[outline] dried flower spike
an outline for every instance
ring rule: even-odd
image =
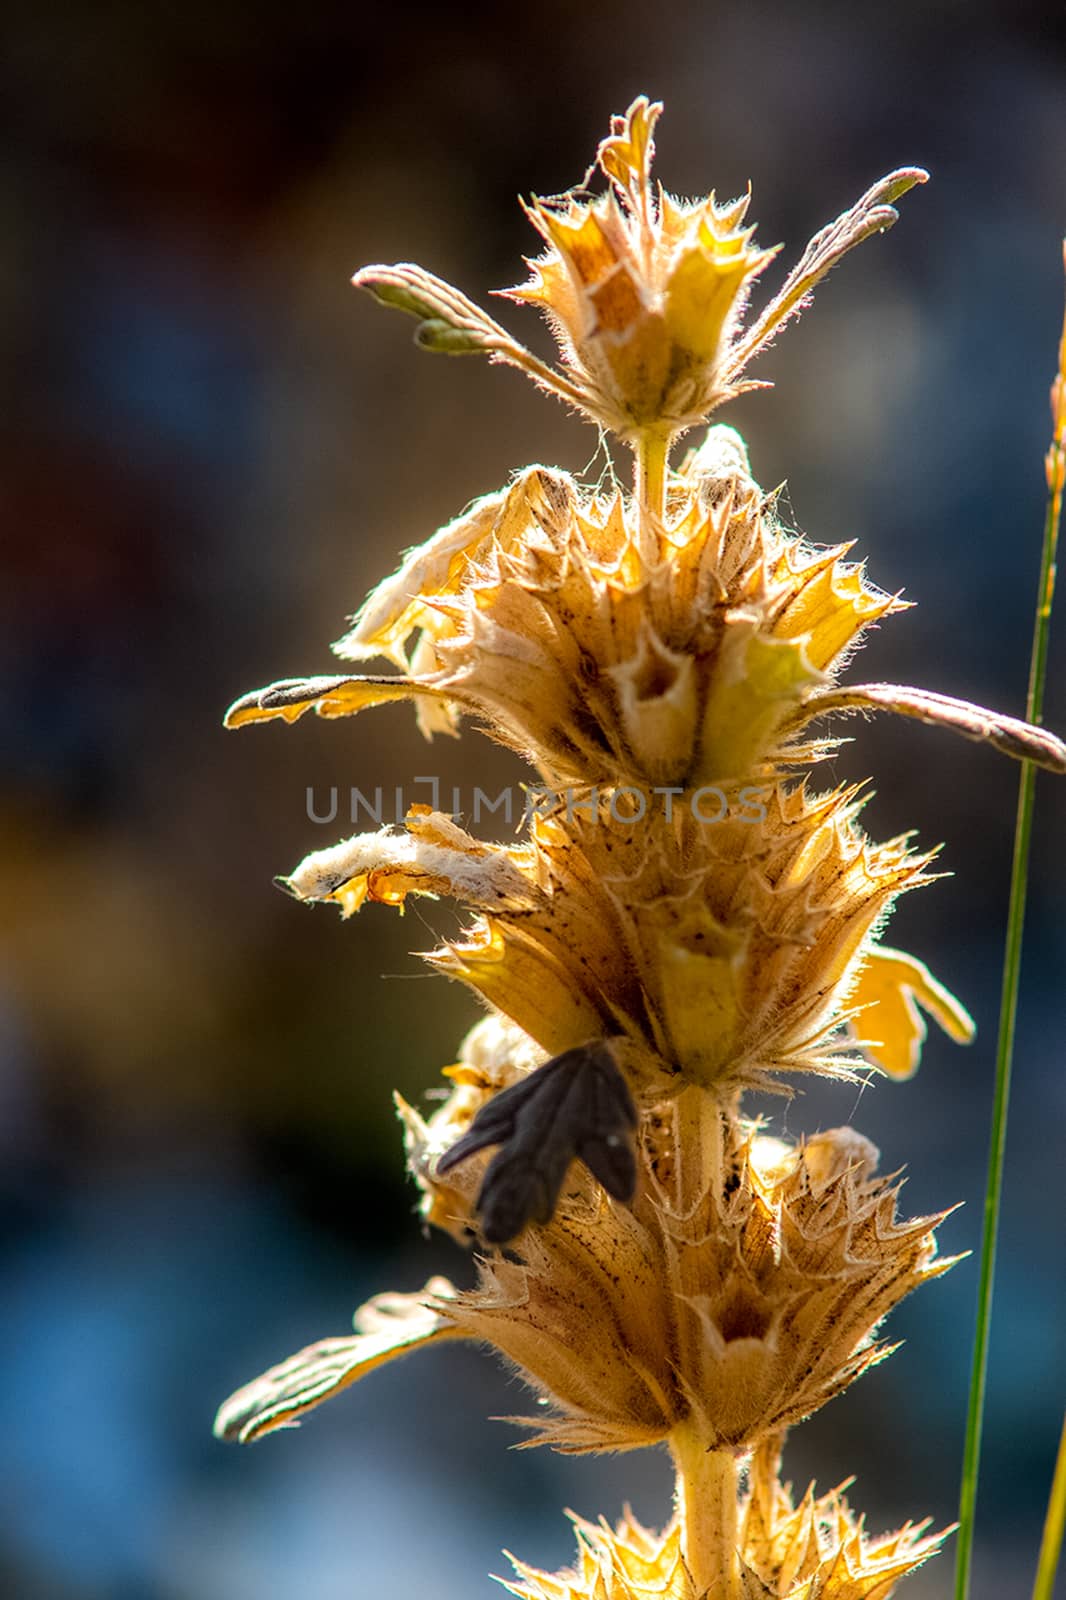
[[[676,1514],[664,1532],[578,1523],[579,1565],[554,1576],[515,1562],[526,1600],[882,1600],[941,1543],[921,1525],[869,1539],[839,1491],[794,1501],[779,1472],[784,1434],[891,1352],[880,1325],[903,1297],[953,1264],[936,1253],[940,1216],[900,1219],[898,1178],[877,1175],[878,1151],[851,1127],[792,1143],[768,1138],[743,1115],[742,1095],[807,1071],[846,1078],[871,1065],[897,1080],[915,1072],[929,1014],[959,1043],[973,1037],[971,1017],[920,961],[883,943],[884,924],[898,895],[929,882],[936,852],[913,850],[908,835],[876,845],[860,827],[861,787],[817,793],[811,770],[836,744],[815,726],[832,713],[890,711],[947,728],[1029,762],[1066,772],[1066,745],[1047,731],[920,688],[840,681],[866,630],[904,605],[872,584],[844,546],[824,550],[786,529],[752,475],[744,440],[720,423],[672,470],[670,444],[749,384],[744,371],[847,249],[896,220],[892,202],[926,175],[914,167],[890,174],[815,238],[768,308],[746,325],[749,290],[777,252],[756,247],[743,200],[678,202],[650,180],[658,106],[641,97],[612,126],[595,159],[606,193],[575,192],[526,207],[545,245],[526,285],[508,294],[543,311],[558,341],[560,366],[549,368],[457,290],[412,265],[365,268],[354,281],[418,319],[422,345],[514,364],[634,449],[634,493],[588,487],[559,469],[531,465],[430,537],[369,597],[336,650],[352,662],[384,657],[396,673],[284,679],[233,704],[227,725],[345,716],[386,701],[413,700],[423,733],[456,732],[464,714],[525,757],[553,793],[516,843],[488,844],[439,811],[413,806],[402,828],[355,836],[309,856],[281,883],[299,900],[334,903],[346,917],[368,903],[402,907],[409,895],[450,896],[473,920],[428,959],[470,987],[490,1009],[445,1072],[452,1090],[430,1117],[396,1098],[423,1218],[477,1249],[477,1287],[462,1292],[435,1278],[419,1293],[376,1297],[356,1314],[354,1335],[315,1343],[238,1391],[218,1412],[217,1434],[246,1441],[285,1426],[385,1361],[457,1337],[491,1345],[539,1394],[529,1442],[576,1454],[667,1444],[676,1470]]]

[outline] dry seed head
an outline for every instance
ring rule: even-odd
[[[912,855],[903,839],[873,846],[856,821],[860,800],[855,789],[810,796],[801,784],[765,786],[762,817],[737,805],[722,822],[705,822],[684,804],[628,817],[611,802],[533,818],[528,842],[507,848],[476,841],[440,814],[413,809],[404,832],[361,835],[308,857],[285,883],[301,899],[333,901],[347,914],[369,899],[400,906],[407,894],[447,894],[480,914],[462,937],[427,957],[440,970],[465,982],[553,1056],[609,1035],[627,1043],[621,1064],[645,1102],[696,1081],[726,1094],[750,1086],[775,1087],[777,1073],[814,1071],[845,1077],[864,1061],[838,1034],[859,986],[863,1011],[856,1024],[872,1058],[898,1072],[913,1059],[912,1008],[916,998],[959,1038],[968,1037],[968,1017],[915,961],[885,962],[872,940],[898,894],[928,881],[929,855]],[[863,990],[863,972],[878,962]]]
[[[401,630],[414,630],[429,671],[419,673],[455,712],[472,709],[495,736],[527,756],[551,782],[697,786],[783,760],[778,733],[812,688],[826,685],[863,630],[897,604],[844,561],[845,549],[818,550],[784,531],[743,460],[727,478],[718,475],[724,435],[740,443],[733,430],[716,429],[707,450],[694,455],[685,475],[672,478],[667,518],[649,542],[640,538],[638,509],[621,497],[587,496],[565,475],[531,468],[504,497],[490,536],[468,551],[467,565],[449,570],[436,593],[427,581],[414,601],[409,586],[398,618],[395,604],[371,602],[339,649],[356,658],[396,647]],[[543,514],[548,483],[553,515]]]
[[[891,202],[927,176],[920,168],[901,169],[880,180],[855,205],[814,237],[782,288],[748,330],[739,326],[750,286],[777,252],[755,248],[752,227],[744,225],[749,196],[719,205],[713,193],[697,203],[681,202],[650,182],[654,128],[662,107],[640,96],[623,116],[612,118],[611,134],[598,148],[596,164],[609,185],[606,194],[589,199],[584,185],[557,198],[533,201],[525,210],[548,248],[532,266],[532,282],[504,294],[542,309],[557,339],[562,366],[550,369],[458,290],[411,263],[363,268],[352,280],[384,302],[419,319],[418,343],[447,354],[481,353],[525,371],[534,381],[628,442],[664,441],[701,422],[722,401],[755,385],[740,380],[745,367],[807,302],[812,289],[850,248],[897,220]]]
[[[900,604],[868,583],[842,547],[819,549],[783,529],[748,469],[742,442],[732,429],[716,428],[706,445],[670,483],[668,515],[650,543],[640,538],[638,509],[620,495],[588,495],[567,474],[538,467],[523,472],[509,490],[480,502],[464,518],[440,531],[371,596],[338,649],[348,658],[388,655],[406,674],[402,679],[309,680],[301,702],[298,681],[247,696],[229,712],[230,725],[298,715],[312,706],[325,716],[343,715],[390,698],[413,697],[426,732],[451,731],[460,712],[475,715],[497,740],[521,752],[553,786],[599,782],[689,788],[808,759],[823,747],[799,744],[805,699],[830,684],[865,629]]]
[[[889,1351],[874,1339],[879,1321],[914,1287],[953,1264],[936,1258],[935,1217],[903,1222],[896,1217],[897,1183],[875,1175],[877,1151],[851,1129],[829,1131],[794,1149],[723,1116],[703,1091],[690,1090],[645,1119],[637,1195],[631,1208],[610,1201],[582,1168],[574,1167],[555,1215],[547,1225],[523,1231],[510,1252],[480,1258],[478,1288],[460,1294],[438,1281],[420,1296],[391,1296],[358,1314],[356,1337],[313,1345],[241,1390],[220,1412],[219,1432],[248,1439],[284,1424],[384,1361],[441,1338],[462,1337],[490,1345],[522,1372],[551,1408],[534,1419],[517,1419],[542,1442],[568,1453],[624,1450],[663,1441],[681,1429],[702,1448],[744,1453],[819,1407]],[[456,1113],[429,1128],[407,1107],[404,1117],[416,1177],[429,1199],[426,1212],[454,1232],[477,1232],[472,1202],[478,1179],[476,1159],[437,1184],[433,1152],[462,1122]]]
[[[878,1152],[848,1129],[821,1134],[806,1147],[787,1151],[720,1116],[706,1095],[695,1089],[660,1109],[660,1122],[642,1143],[642,1177],[632,1209],[613,1204],[578,1168],[552,1223],[519,1236],[516,1259],[484,1259],[478,1291],[458,1295],[441,1313],[453,1326],[492,1345],[522,1370],[554,1408],[546,1418],[521,1419],[535,1438],[567,1453],[635,1448],[684,1429],[706,1448],[743,1452],[814,1411],[889,1351],[872,1337],[883,1316],[916,1285],[953,1264],[936,1258],[934,1231],[940,1217],[901,1222],[895,1215],[898,1184],[874,1175]]]
[[[751,1486],[740,1511],[737,1534],[739,1565],[739,1600],[886,1600],[899,1582],[939,1551],[946,1533],[927,1534],[927,1524],[908,1524],[894,1533],[871,1538],[839,1489],[817,1498],[811,1485],[797,1507],[779,1476],[775,1449],[757,1451],[751,1466]],[[660,1536],[641,1525],[628,1508],[614,1529],[603,1519],[596,1525],[574,1516],[579,1555],[574,1569],[550,1575],[511,1557],[519,1582],[504,1585],[523,1600],[727,1600],[727,1587],[696,1588],[682,1553],[682,1530],[676,1517]]]
[[[811,737],[810,723],[830,714],[887,710],[935,723],[1053,769],[1066,771],[1066,746],[1046,731],[931,692],[894,685],[840,685],[837,679],[869,627],[905,606],[867,581],[861,567],[846,560],[850,546],[818,547],[784,528],[751,474],[743,441],[733,429],[718,424],[668,479],[664,516],[650,520],[633,499],[583,490],[566,472],[539,466],[523,470],[508,489],[485,497],[415,550],[370,596],[336,650],[350,660],[385,656],[401,674],[286,679],[240,698],[227,712],[227,726],[296,719],[310,711],[332,719],[385,703],[413,699],[423,734],[455,733],[461,713],[475,717],[492,737],[524,756],[552,787],[604,784],[687,790],[748,775],[773,776],[832,751],[833,741]]]
[[[611,136],[600,145],[595,162],[611,185],[604,195],[589,201],[576,193],[534,202],[525,209],[548,249],[532,264],[532,282],[506,293],[543,311],[557,339],[564,368],[590,417],[625,439],[648,429],[671,434],[697,423],[727,395],[721,369],[751,284],[778,252],[754,247],[753,228],[743,226],[750,196],[720,205],[714,195],[688,205],[652,188],[653,131],[662,107],[641,97],[624,116],[613,119]]]

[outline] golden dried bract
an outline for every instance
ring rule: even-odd
[[[526,211],[548,248],[532,265],[532,283],[506,293],[545,312],[559,345],[563,365],[591,418],[623,437],[650,428],[673,434],[701,420],[728,394],[722,370],[752,283],[778,252],[755,247],[752,227],[744,225],[750,196],[719,204],[714,195],[687,206],[652,186],[653,129],[662,108],[642,98],[615,122],[597,154],[597,165],[610,184],[606,193],[591,201],[575,193],[531,203]]]
[[[557,788],[596,784],[687,792],[750,775],[771,776],[806,765],[835,748],[809,725],[834,713],[887,710],[935,723],[1056,770],[1066,770],[1066,750],[1051,733],[962,702],[903,686],[839,684],[838,680],[869,627],[906,606],[871,583],[846,546],[819,547],[783,527],[771,497],[752,478],[743,439],[731,428],[718,424],[666,481],[663,514],[649,521],[637,499],[586,490],[561,470],[533,466],[436,533],[371,594],[336,650],[348,660],[387,657],[401,674],[286,679],[240,698],[227,713],[228,726],[297,718],[309,711],[331,719],[402,699],[413,700],[423,733],[454,733],[463,713],[530,762],[547,784]]]
[[[383,1320],[374,1303],[358,1315],[356,1340],[324,1340],[245,1388],[220,1413],[220,1431],[252,1438],[282,1424],[384,1361],[442,1337],[465,1337],[493,1347],[537,1389],[550,1409],[535,1419],[513,1419],[534,1430],[534,1440],[568,1453],[626,1450],[662,1441],[690,1450],[744,1455],[826,1402],[889,1352],[875,1332],[891,1308],[920,1283],[954,1264],[937,1256],[934,1234],[940,1216],[901,1221],[895,1213],[899,1184],[876,1175],[877,1151],[851,1129],[832,1130],[797,1147],[765,1138],[727,1115],[699,1090],[690,1090],[648,1113],[640,1146],[640,1177],[632,1206],[611,1201],[583,1168],[573,1167],[554,1217],[543,1227],[525,1229],[510,1254],[482,1256],[477,1289],[458,1293],[446,1284],[429,1285],[423,1296],[388,1297],[391,1314]],[[424,1215],[458,1236],[479,1239],[472,1171],[455,1183],[437,1178],[436,1161],[446,1140],[468,1121],[472,1083],[462,1082],[485,1047],[496,1060],[504,1039],[469,1040],[453,1101],[430,1125],[402,1106],[413,1171],[425,1196]],[[512,1031],[507,1045],[523,1049]]]
[[[362,835],[310,856],[285,882],[299,898],[336,902],[346,915],[369,899],[399,906],[408,894],[446,894],[480,914],[465,935],[426,957],[438,969],[465,982],[553,1057],[597,1037],[617,1036],[627,1043],[620,1059],[638,1095],[652,1100],[694,1081],[728,1095],[743,1087],[780,1088],[779,1073],[819,1072],[846,1078],[865,1060],[841,1030],[857,995],[864,1010],[852,1031],[876,1042],[881,1017],[891,1049],[900,1028],[891,1008],[920,1001],[961,1040],[965,1013],[916,962],[887,964],[874,940],[898,894],[928,882],[931,856],[912,853],[903,839],[875,847],[856,820],[863,800],[854,789],[813,796],[801,784],[775,784],[741,795],[725,789],[710,813],[681,802],[643,810],[589,799],[532,819],[527,843],[508,847],[486,845],[436,813],[412,812],[405,832]],[[909,1071],[919,1042],[915,1035],[905,1044]],[[873,1044],[869,1054],[879,1063],[887,1047]],[[862,975],[873,961],[878,981]],[[888,1070],[904,1075],[894,1056]]]
[[[628,442],[669,439],[702,421],[721,403],[753,385],[740,377],[748,364],[807,303],[812,290],[849,249],[898,220],[892,202],[928,176],[920,167],[901,168],[875,183],[855,204],[813,238],[780,290],[750,326],[742,325],[750,286],[779,252],[756,248],[746,217],[750,195],[720,203],[713,192],[699,201],[685,203],[652,182],[653,134],[662,106],[641,96],[613,123],[594,160],[607,191],[590,198],[587,181],[562,196],[532,201],[525,209],[547,248],[531,265],[532,282],[501,293],[542,310],[557,340],[560,366],[549,368],[457,289],[410,263],[364,267],[352,280],[384,303],[417,318],[422,347],[448,354],[481,353],[524,371],[534,382]]]
[[[450,1300],[442,1315],[467,1335],[493,1345],[534,1383],[552,1409],[526,1421],[536,1441],[570,1453],[625,1450],[680,1435],[702,1451],[749,1452],[763,1439],[814,1411],[889,1351],[873,1334],[888,1311],[914,1287],[953,1264],[937,1257],[933,1231],[941,1217],[900,1221],[895,1214],[898,1185],[875,1174],[877,1151],[846,1129],[820,1135],[806,1147],[788,1148],[770,1140],[764,1154],[758,1136],[723,1117],[700,1091],[690,1091],[657,1110],[648,1126],[637,1196],[630,1208],[613,1203],[577,1169],[551,1224],[520,1236],[517,1261],[501,1257],[483,1261],[480,1288]]]
[[[628,1508],[614,1528],[602,1518],[598,1525],[573,1516],[578,1546],[578,1561],[571,1570],[549,1574],[511,1557],[518,1581],[503,1585],[522,1600],[753,1600],[885,1600],[899,1582],[940,1551],[946,1533],[928,1534],[928,1524],[908,1524],[892,1533],[870,1537],[840,1489],[818,1497],[811,1485],[797,1507],[788,1488],[779,1481],[779,1455],[772,1443],[753,1457],[750,1489],[741,1506],[736,1535],[736,1574],[723,1573],[708,1586],[696,1582],[683,1554],[681,1520],[676,1516],[660,1536],[640,1524]]]

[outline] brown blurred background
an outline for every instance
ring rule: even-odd
[[[422,356],[402,323],[347,286],[360,263],[414,258],[477,296],[518,279],[534,239],[515,197],[577,182],[610,118],[642,90],[666,100],[657,170],[675,193],[734,195],[751,179],[762,242],[786,241],[785,261],[885,169],[919,161],[935,182],[903,200],[901,225],[848,260],[756,374],[778,385],[732,408],[764,485],[788,480],[786,511],[816,541],[857,537],[875,580],[920,602],[873,639],[860,671],[1022,709],[1066,215],[1066,41],[1059,7],[957,3],[543,4],[533,7],[99,5],[15,4],[4,40],[0,329],[4,350],[0,1010],[2,1192],[0,1590],[20,1600],[331,1600],[368,1595],[490,1596],[502,1544],[545,1566],[569,1561],[573,1540],[559,1509],[665,1517],[670,1475],[656,1455],[596,1463],[505,1451],[515,1436],[486,1417],[521,1409],[521,1390],[473,1350],[445,1349],[379,1375],[293,1433],[241,1453],[211,1441],[213,1406],[234,1386],[307,1340],[346,1329],[353,1305],[379,1288],[415,1288],[435,1269],[468,1282],[471,1264],[445,1240],[421,1240],[389,1099],[393,1086],[419,1101],[478,1010],[410,955],[457,925],[451,909],[368,910],[350,925],[282,898],[270,878],[351,828],[310,821],[305,797],[439,773],[447,782],[503,784],[518,770],[478,736],[424,746],[405,707],[343,723],[222,733],[220,713],[236,693],[290,673],[332,670],[327,642],[399,553],[534,459],[584,469],[596,438],[510,371]],[[916,726],[876,724],[836,762],[836,775],[877,775],[867,823],[879,838],[913,826],[956,875],[901,906],[890,937],[925,958],[977,1013],[981,1037],[968,1052],[935,1037],[912,1084],[809,1091],[776,1117],[792,1132],[853,1120],[912,1175],[905,1195],[915,1212],[967,1201],[944,1231],[951,1252],[977,1246],[1016,772],[997,756]],[[1066,786],[1041,778],[997,1301],[975,1596],[1027,1594],[1063,1400],[1063,1008]],[[900,1311],[892,1330],[907,1346],[795,1436],[788,1463],[798,1485],[859,1475],[854,1497],[876,1531],[910,1516],[954,1517],[976,1276],[972,1259]],[[1052,656],[1048,721],[1066,728],[1063,616]],[[914,1600],[948,1590],[948,1557],[911,1584]],[[502,317],[543,351],[537,319],[513,307]]]

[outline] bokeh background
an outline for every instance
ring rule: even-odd
[[[338,724],[223,734],[219,716],[234,694],[289,673],[330,670],[329,639],[400,552],[533,459],[584,469],[596,438],[509,371],[417,353],[405,324],[347,286],[360,263],[414,258],[476,295],[517,280],[533,238],[514,197],[578,181],[610,117],[641,90],[666,99],[658,172],[675,193],[733,195],[752,179],[762,242],[786,241],[786,260],[885,169],[920,161],[935,181],[904,199],[900,227],[852,256],[759,371],[778,386],[733,408],[764,485],[788,479],[788,514],[817,541],[857,537],[875,580],[920,602],[870,643],[862,671],[1021,710],[1043,509],[1047,398],[1063,291],[1059,243],[1066,225],[1066,44],[1060,8],[1022,4],[745,4],[434,6],[18,3],[2,46],[6,133],[0,164],[4,375],[0,913],[0,1383],[0,1592],[20,1600],[326,1600],[384,1594],[462,1600],[491,1595],[503,1545],[549,1567],[569,1560],[573,1539],[559,1509],[665,1517],[670,1473],[657,1454],[592,1463],[506,1450],[515,1436],[487,1417],[522,1409],[520,1388],[476,1350],[448,1347],[385,1371],[292,1432],[243,1452],[211,1440],[214,1405],[236,1385],[312,1338],[342,1331],[366,1294],[473,1269],[449,1241],[421,1239],[389,1099],[394,1085],[419,1102],[478,1013],[466,994],[423,972],[415,953],[456,925],[450,908],[371,909],[346,926],[279,896],[270,878],[349,829],[312,822],[306,798],[438,773],[448,782],[506,782],[518,771],[477,735],[424,747],[405,707]],[[950,878],[900,906],[892,939],[922,956],[976,1011],[981,1036],[966,1052],[934,1036],[911,1084],[809,1090],[776,1116],[793,1132],[854,1120],[909,1177],[914,1212],[965,1202],[943,1231],[949,1251],[977,1247],[1016,772],[996,755],[918,726],[878,722],[838,759],[837,775],[877,774],[870,830],[944,841]],[[1062,1404],[1066,786],[1041,778],[993,1344],[975,1596],[1005,1600],[1028,1592]],[[973,1259],[900,1309],[892,1329],[905,1348],[793,1437],[790,1470],[827,1488],[853,1472],[872,1529],[955,1510],[976,1277]],[[1052,652],[1048,721],[1066,727],[1065,616]],[[913,1580],[914,1600],[949,1589],[949,1556]],[[514,307],[503,318],[545,350],[537,319]]]

